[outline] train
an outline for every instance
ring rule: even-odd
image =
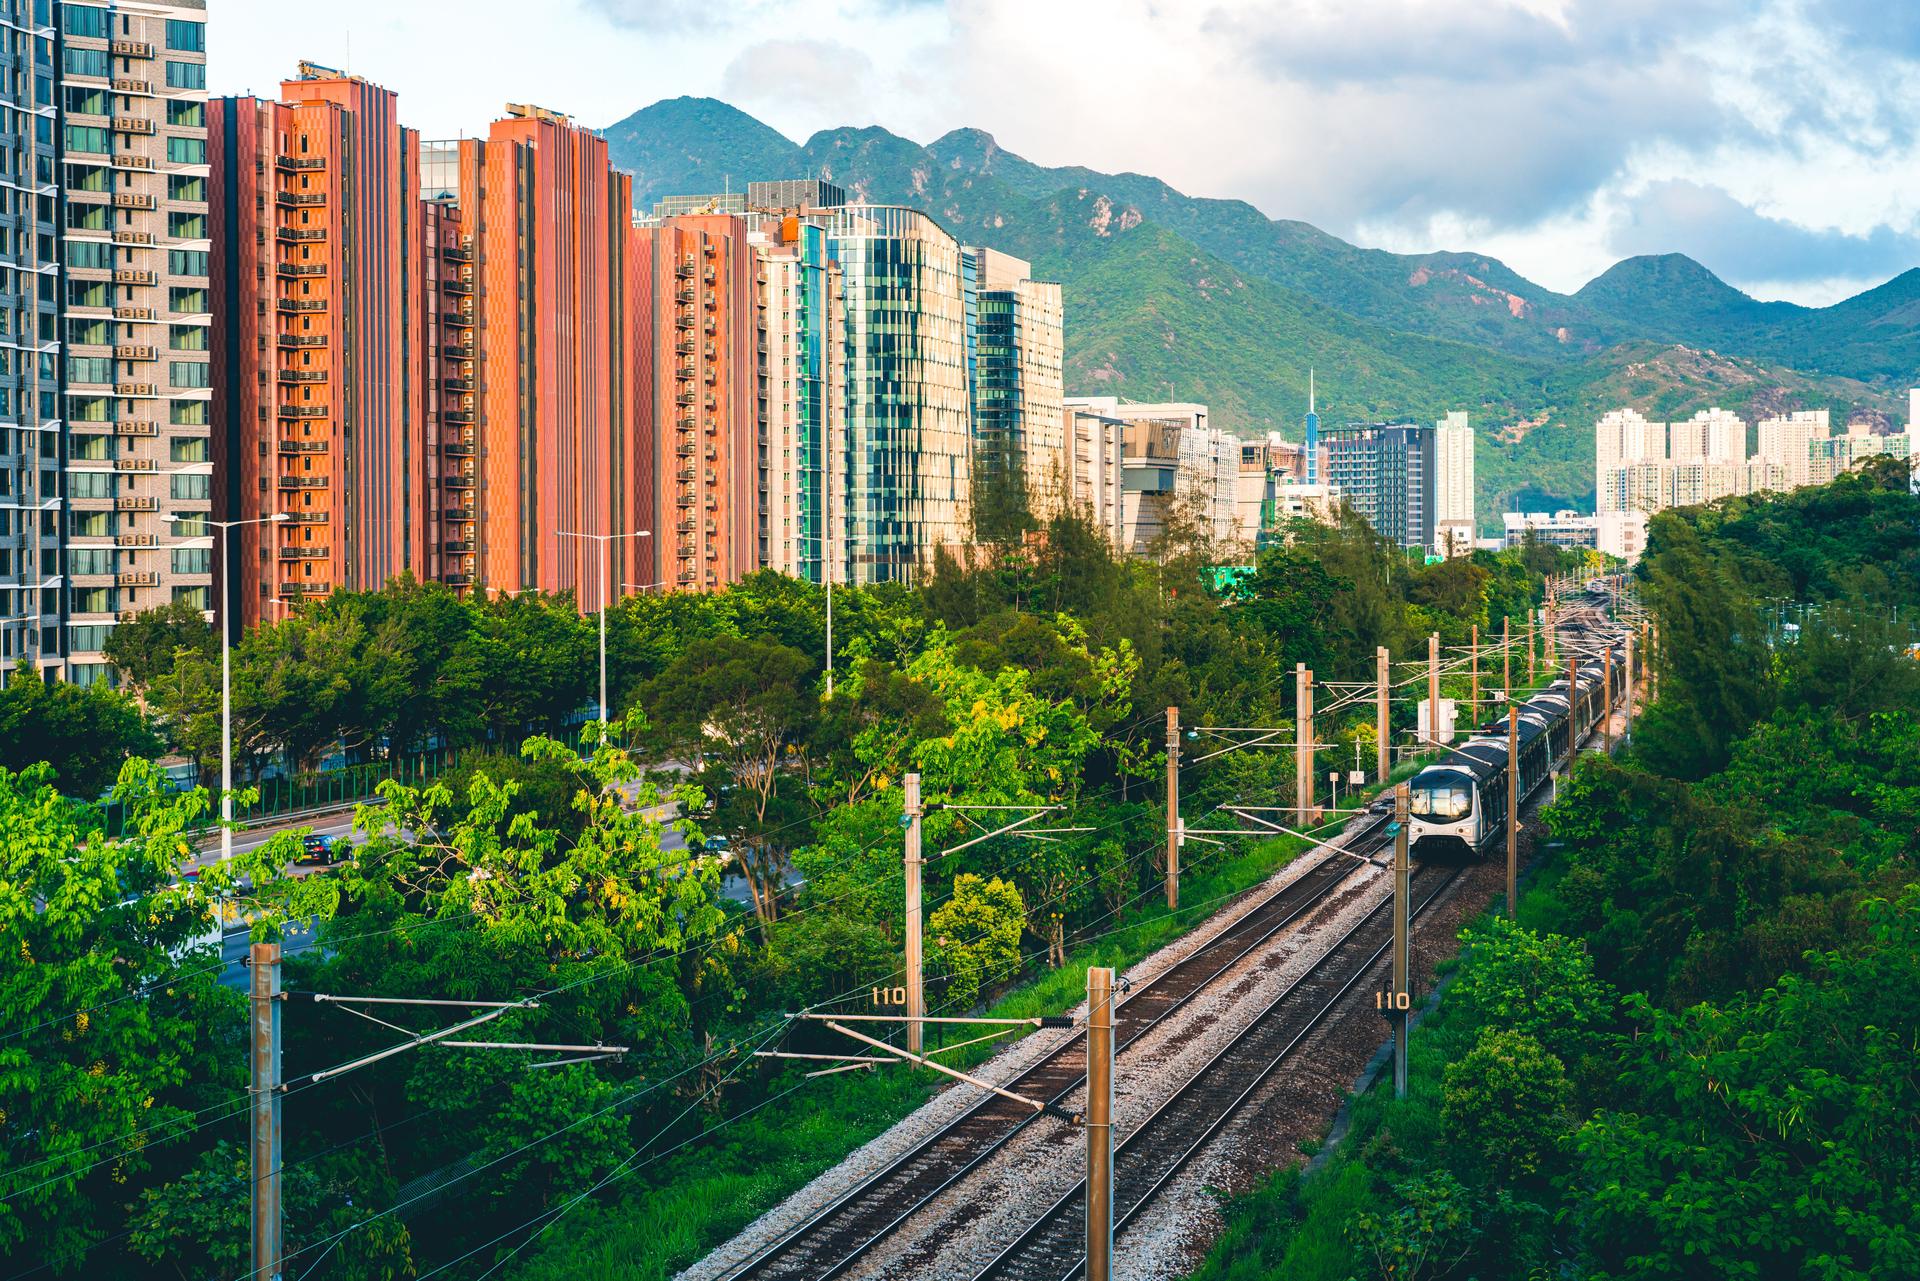
[[[1484,860],[1492,851],[1504,849],[1509,782],[1507,718],[1503,710],[1440,760],[1423,770],[1410,781],[1409,841],[1412,858],[1429,861]],[[1617,656],[1611,667],[1612,691],[1603,697],[1606,663],[1583,657],[1576,670],[1577,688],[1570,690],[1565,674],[1519,706],[1518,741],[1520,798],[1523,803],[1571,754],[1577,744],[1600,723],[1605,708],[1620,700],[1625,688],[1624,631],[1604,619],[1574,617],[1560,628],[1563,646],[1577,653],[1602,654],[1610,646]]]

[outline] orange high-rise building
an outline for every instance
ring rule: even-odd
[[[759,311],[758,258],[749,242],[749,220],[736,214],[698,213],[670,216],[639,228],[640,346],[647,371],[642,384],[642,409],[653,445],[651,500],[659,522],[658,579],[668,589],[715,589],[759,568],[758,475],[759,362],[765,348]]]
[[[639,450],[634,414],[636,359],[630,333],[631,177],[610,167],[605,140],[556,113],[512,104],[483,140],[429,144],[429,168],[448,172],[445,190],[456,202],[463,236],[472,240],[474,293],[446,323],[453,347],[472,355],[460,405],[448,416],[464,429],[471,414],[477,445],[473,530],[474,576],[492,590],[573,590],[585,610],[599,606],[600,548],[562,533],[618,534],[646,528],[650,513],[632,497]],[[608,542],[607,580],[616,594],[622,582],[652,582],[653,549],[648,538]]]
[[[373,589],[406,569],[424,576],[437,571],[426,497],[435,468],[435,386],[420,375],[431,353],[429,316],[437,305],[428,276],[431,216],[419,207],[418,135],[398,124],[396,95],[368,82],[302,63],[300,76],[282,84],[282,102],[241,97],[214,101],[209,133],[213,183],[214,288],[219,349],[215,357],[215,437],[224,447],[231,517],[248,520],[284,510],[289,521],[235,530],[235,612],[242,625],[275,618],[280,608],[339,587]]]

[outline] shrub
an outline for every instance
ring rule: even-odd
[[[1482,1164],[1495,1185],[1506,1185],[1538,1175],[1570,1128],[1569,1107],[1571,1092],[1562,1063],[1524,1031],[1484,1028],[1471,1051],[1445,1069],[1443,1118],[1453,1140]]]

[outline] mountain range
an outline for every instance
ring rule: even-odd
[[[1272,219],[1244,201],[1188,197],[1151,176],[1032,164],[976,129],[957,129],[924,146],[876,127],[823,130],[800,144],[723,101],[684,97],[655,103],[602,130],[615,164],[635,174],[635,205],[644,211],[663,196],[717,193],[755,180],[815,176],[840,184],[857,199],[923,208],[958,238],[1030,259],[1036,276],[1061,282],[1067,313],[1068,391],[1207,401],[1216,424],[1249,435],[1277,428],[1297,438],[1310,366],[1315,370],[1323,420],[1431,420],[1451,409],[1469,410],[1477,429],[1478,510],[1483,528],[1497,528],[1501,509],[1592,508],[1592,420],[1605,409],[1628,404],[1664,420],[1716,404],[1754,417],[1789,408],[1831,408],[1836,424],[1855,416],[1892,424],[1920,367],[1920,269],[1825,309],[1754,300],[1682,254],[1627,258],[1570,295],[1546,290],[1488,255],[1460,252],[1401,254],[1357,247],[1302,221]]]

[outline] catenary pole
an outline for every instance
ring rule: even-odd
[[[1521,775],[1519,759],[1518,706],[1509,701],[1508,747],[1509,767],[1507,817],[1506,883],[1507,914],[1511,920],[1515,918],[1517,895],[1517,845],[1519,826],[1519,802],[1521,786]]]
[[[1175,705],[1168,707],[1166,715],[1167,734],[1166,745],[1166,880],[1165,886],[1167,906],[1171,912],[1179,907],[1179,860],[1180,842],[1179,789],[1179,708]]]
[[[1511,684],[1511,634],[1510,616],[1503,619],[1503,627],[1501,648],[1503,661],[1502,684],[1505,699],[1510,702],[1514,699]]]
[[[1430,633],[1428,661],[1428,735],[1431,745],[1438,746],[1443,742],[1439,692],[1440,688],[1439,667],[1439,641],[1438,632]]]
[[[1109,1281],[1111,1270],[1113,1206],[1112,1183],[1112,1122],[1114,1042],[1113,994],[1114,970],[1108,967],[1092,967],[1088,970],[1087,1081],[1086,1120],[1087,1142],[1086,1281]]]
[[[250,948],[250,1155],[253,1276],[263,1281],[281,1281],[283,1253],[281,1182],[282,1152],[281,1117],[281,1015],[280,978],[281,952],[279,943],[253,943]]]
[[[1310,691],[1311,675],[1303,662],[1296,664],[1296,713],[1295,720],[1296,742],[1295,796],[1297,820],[1302,828],[1310,826],[1313,798],[1312,757],[1311,750],[1312,737]]]
[[[1376,760],[1377,782],[1384,785],[1391,770],[1389,705],[1390,657],[1387,647],[1376,647]]]
[[[906,773],[903,782],[906,825],[905,845],[906,938],[905,947],[907,1002],[907,1048],[914,1056],[922,1053],[924,1015],[922,961],[922,895],[921,882],[922,860],[922,811],[919,773]]]
[[[1613,649],[1610,644],[1605,650],[1603,664],[1602,701],[1602,720],[1606,755],[1612,756],[1614,742],[1611,701],[1611,676],[1613,669]]]
[[[1409,832],[1410,787],[1404,781],[1395,788],[1395,818],[1393,928],[1392,990],[1396,999],[1394,1077],[1396,1098],[1404,1098],[1407,1092],[1408,1064],[1409,1009],[1398,1009],[1398,999],[1405,993],[1410,1004],[1410,991],[1408,985],[1408,903],[1410,892]]]
[[[1480,678],[1480,648],[1478,623],[1471,625],[1470,656],[1471,678],[1470,708],[1471,720],[1470,724],[1475,730],[1479,726]]]

